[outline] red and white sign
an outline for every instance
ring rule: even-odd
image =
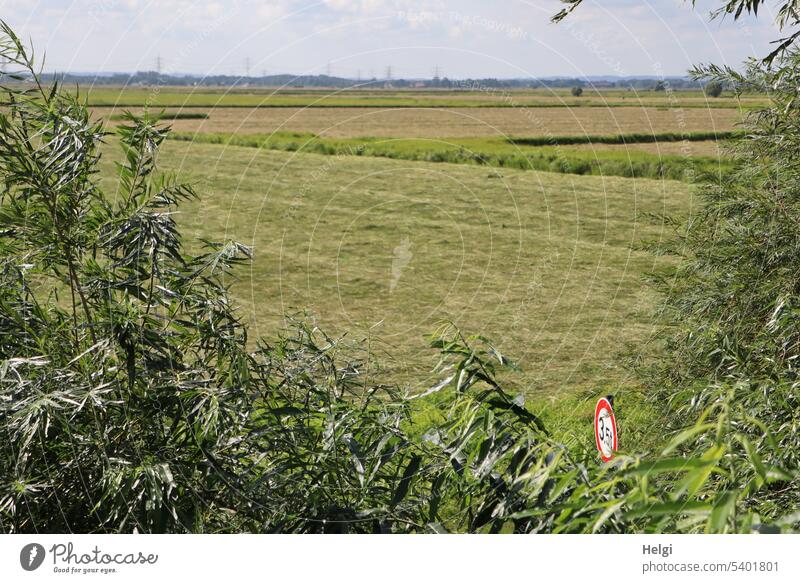
[[[601,398],[596,405],[594,420],[595,435],[597,448],[604,462],[610,461],[613,457],[613,452],[618,449],[618,442],[616,421],[611,404],[607,398]]]

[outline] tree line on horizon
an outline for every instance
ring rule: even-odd
[[[650,76],[617,78],[600,76],[584,78],[541,78],[519,79],[481,78],[452,79],[448,78],[380,78],[358,79],[324,75],[297,75],[285,74],[261,76],[169,74],[155,71],[139,71],[134,73],[112,73],[108,74],[92,73],[45,73],[39,77],[46,83],[58,82],[77,85],[150,86],[267,87],[308,88],[384,88],[390,86],[397,89],[430,88],[437,89],[468,89],[473,86],[502,89],[529,89],[582,87],[588,89],[654,90],[667,83],[673,90],[701,89],[701,83],[686,76],[654,77]]]

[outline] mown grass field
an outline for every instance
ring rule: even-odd
[[[211,239],[233,238],[253,246],[255,253],[251,268],[240,273],[232,287],[254,336],[274,337],[288,312],[305,311],[330,333],[370,340],[383,365],[383,377],[422,390],[434,362],[423,337],[445,318],[470,331],[480,331],[517,359],[523,371],[513,377],[522,392],[539,398],[631,383],[630,372],[621,367],[620,352],[645,350],[654,328],[652,317],[653,297],[642,281],[643,274],[658,267],[664,259],[633,248],[644,239],[658,240],[666,233],[647,214],[688,212],[691,200],[688,187],[680,182],[587,177],[507,169],[497,172],[480,167],[345,156],[328,156],[206,144],[168,141],[161,163],[197,184],[201,199],[183,207],[180,221],[191,235]]]
[[[762,98],[708,100],[698,92],[679,92],[672,96],[615,92],[584,95],[580,107],[571,107],[568,92],[513,92],[510,99],[473,92],[313,91],[285,90],[272,97],[264,91],[205,89],[198,91],[101,90],[90,95],[92,102],[118,105],[94,109],[113,127],[124,103],[139,111],[146,98],[168,107],[165,119],[174,129],[160,162],[199,185],[200,199],[183,207],[180,221],[194,238],[236,239],[254,247],[253,264],[230,283],[253,338],[274,338],[290,314],[302,313],[331,334],[369,343],[377,360],[371,373],[416,393],[434,382],[435,357],[424,337],[446,318],[468,331],[484,333],[517,360],[521,370],[504,379],[527,397],[528,407],[540,414],[561,441],[585,445],[597,394],[613,393],[626,420],[624,440],[652,443],[655,411],[626,362],[656,349],[648,341],[658,328],[653,313],[657,299],[644,282],[645,273],[661,268],[667,259],[638,249],[639,242],[667,237],[670,231],[651,217],[662,213],[684,215],[691,211],[693,179],[700,174],[724,172],[730,164],[720,142],[708,137],[726,137]],[[428,426],[426,410],[414,414],[421,428]]]
[[[564,440],[589,423],[597,393],[628,394],[627,416],[645,441],[652,408],[641,397],[636,379],[624,363],[654,348],[647,341],[657,329],[652,313],[656,299],[642,278],[668,260],[637,248],[643,240],[660,240],[670,233],[652,215],[690,213],[692,185],[683,177],[724,170],[729,163],[714,136],[733,131],[748,109],[760,104],[761,96],[708,101],[700,92],[655,93],[589,92],[577,100],[564,91],[510,92],[510,97],[473,92],[326,91],[284,90],[273,95],[261,90],[94,89],[89,98],[112,127],[124,106],[138,111],[146,100],[167,110],[174,139],[167,143],[160,162],[196,184],[201,198],[183,207],[180,221],[194,238],[241,240],[256,250],[251,267],[239,273],[231,288],[255,337],[273,338],[285,324],[286,314],[303,313],[332,334],[368,341],[382,367],[372,373],[417,392],[428,387],[435,358],[424,337],[443,319],[451,319],[466,331],[484,333],[517,360],[522,370],[508,377]],[[656,181],[625,176],[663,177]]]
[[[731,131],[742,118],[744,111],[733,108],[720,109],[682,108],[540,108],[380,108],[372,107],[350,108],[241,108],[218,107],[211,109],[190,109],[208,114],[208,119],[175,120],[174,129],[180,132],[258,134],[277,132],[308,132],[331,138],[376,137],[459,138],[516,136],[521,137],[556,135],[589,135],[623,133],[704,132]],[[119,109],[100,109],[96,113],[107,116],[119,113]]]

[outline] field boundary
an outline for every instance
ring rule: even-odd
[[[163,121],[185,120],[204,119],[209,119],[210,114],[203,112],[179,112],[161,112],[153,116],[157,119]],[[107,119],[111,121],[123,121],[127,119],[126,114],[116,114],[108,117]]]
[[[701,141],[714,141],[735,139],[743,137],[747,132],[733,130],[735,131],[712,131],[679,133],[675,132],[655,133],[637,133],[594,135],[575,135],[520,137],[511,137],[507,139],[508,142],[517,145],[532,146],[598,144],[620,145],[642,143],[670,143],[686,141],[692,142]]]

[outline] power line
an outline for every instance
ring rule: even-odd
[[[160,75],[162,71],[162,59],[160,55],[161,54],[159,54],[156,59],[156,72]]]

